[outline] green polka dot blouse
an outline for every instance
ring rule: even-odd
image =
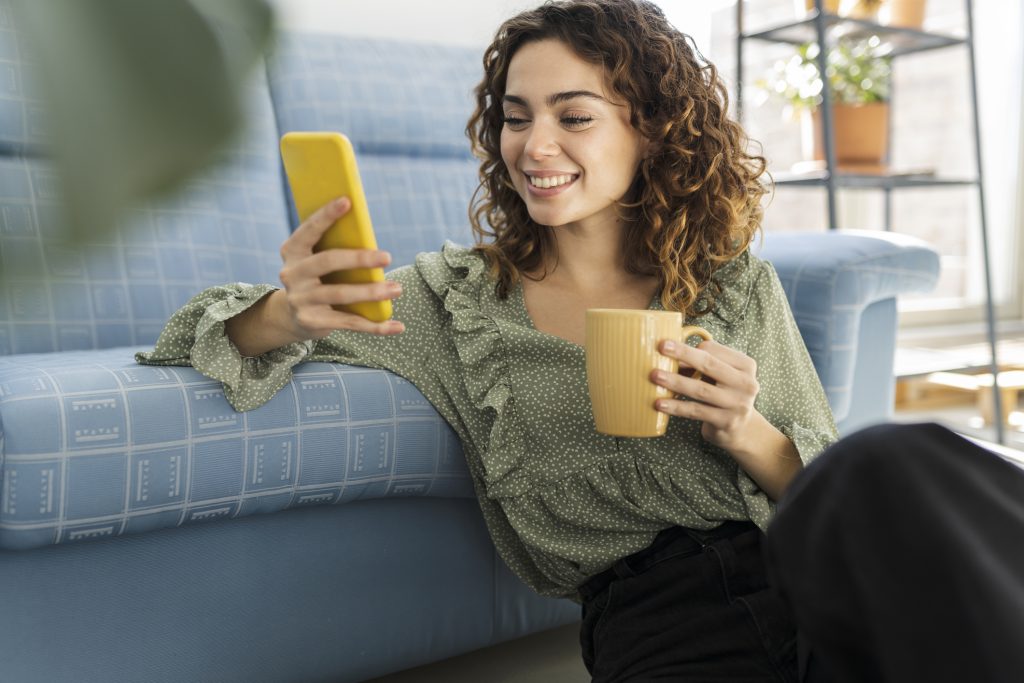
[[[765,529],[773,513],[773,503],[726,452],[701,440],[699,423],[672,417],[665,437],[649,439],[615,438],[595,432],[586,383],[584,348],[533,328],[519,287],[500,300],[480,255],[448,242],[440,253],[419,254],[414,265],[393,270],[387,277],[402,282],[404,294],[394,302],[395,317],[406,324],[406,333],[387,338],[340,330],[321,340],[298,343],[252,358],[243,358],[225,336],[223,323],[273,290],[273,286],[237,284],[206,289],[173,315],[151,352],[137,354],[141,363],[187,365],[223,383],[228,400],[238,410],[250,410],[267,401],[290,380],[292,367],[303,360],[339,362],[390,370],[414,383],[460,436],[484,519],[499,553],[517,575],[542,595],[576,598],[576,587],[620,558],[646,547],[660,530],[674,524],[707,530],[726,520],[750,520]],[[794,442],[805,464],[836,438],[835,426],[823,392],[772,267],[747,252],[717,272],[723,288],[713,313],[688,322],[706,327],[717,340],[756,359],[760,387],[755,407]]]

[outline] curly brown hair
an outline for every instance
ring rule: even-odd
[[[477,106],[465,129],[480,162],[479,183],[469,210],[478,250],[486,257],[500,297],[505,298],[522,275],[540,269],[555,246],[549,229],[534,222],[513,186],[499,147],[504,118],[502,104],[510,61],[522,45],[545,39],[560,39],[584,60],[604,68],[610,89],[628,104],[631,124],[650,142],[654,152],[642,162],[630,191],[618,205],[627,225],[624,242],[626,270],[630,273],[660,278],[663,308],[697,316],[712,310],[721,287],[711,278],[717,268],[745,251],[762,223],[761,199],[767,190],[760,180],[767,166],[764,157],[746,153],[749,138],[739,124],[727,118],[728,95],[715,67],[700,56],[691,39],[671,25],[657,6],[645,0],[552,0],[503,22],[483,57],[484,77],[475,90]]]

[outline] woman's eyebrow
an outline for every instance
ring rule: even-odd
[[[574,90],[556,93],[549,96],[546,101],[548,106],[552,106],[570,100],[578,98],[587,98],[596,99],[611,104],[602,96],[589,90]],[[506,93],[503,97],[503,102],[515,104],[522,106],[528,106],[527,100],[519,96]]]

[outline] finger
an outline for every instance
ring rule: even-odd
[[[371,268],[383,268],[391,263],[391,255],[387,252],[382,250],[360,249],[328,249],[304,258],[299,266],[301,273],[315,277],[321,277],[330,273],[337,271]]]
[[[381,322],[374,322],[357,315],[351,315],[344,328],[345,329],[383,336],[388,336],[402,333],[406,330],[402,321],[392,320]]]
[[[691,346],[687,344],[681,344],[672,340],[665,340],[661,345],[660,350],[662,354],[683,361],[683,356],[693,350],[709,353],[721,359],[730,365],[738,369],[744,370],[748,368],[754,363],[753,359],[741,352],[713,340],[706,340],[695,346]]]
[[[329,202],[321,207],[298,226],[281,248],[283,257],[286,250],[291,254],[297,253],[301,254],[310,253],[315,245],[330,226],[348,211],[351,207],[351,201],[346,197],[342,197]]]
[[[694,401],[683,401],[672,399],[659,399],[655,404],[656,410],[672,416],[708,423],[717,428],[720,424],[725,424],[728,417],[728,411],[707,404]]]
[[[663,344],[664,353],[677,360],[681,369],[689,368],[721,384],[736,385],[744,383],[745,374],[718,356],[722,349],[727,349],[723,345],[712,342],[704,342],[697,348],[675,343],[670,344]],[[714,347],[704,345],[715,343]]]
[[[405,331],[405,327],[402,322],[395,320],[390,320],[382,322],[374,322],[358,315],[333,309],[328,306],[315,309],[308,309],[302,312],[299,317],[299,323],[307,330],[318,330],[325,335],[334,330],[348,330],[384,336],[399,334]]]
[[[718,407],[727,407],[732,396],[731,392],[716,384],[711,384],[700,379],[692,378],[675,373],[656,370],[652,376],[652,381],[677,395],[686,397],[690,399]]]
[[[342,305],[364,302],[392,300],[400,296],[402,292],[401,284],[394,281],[363,284],[324,285],[311,290],[306,297],[308,302],[313,304]]]
[[[756,370],[756,361],[746,354],[742,352],[713,340],[709,340],[701,343],[697,348],[704,350],[720,358],[733,367],[745,373],[753,374]]]
[[[304,290],[321,286],[320,278],[335,271],[365,268],[385,267],[391,263],[391,254],[378,250],[366,250],[331,249],[286,262],[279,274],[280,281],[291,291]]]

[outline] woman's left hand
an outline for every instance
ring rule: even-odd
[[[660,347],[661,353],[678,361],[680,370],[692,369],[702,373],[703,379],[695,379],[682,374],[656,370],[652,372],[651,380],[679,397],[675,399],[658,399],[655,408],[667,414],[702,422],[701,434],[705,440],[732,453],[747,449],[749,435],[756,431],[753,427],[761,417],[754,407],[754,402],[759,390],[756,362],[745,354],[714,341],[705,341],[695,348],[683,343],[664,341]]]

